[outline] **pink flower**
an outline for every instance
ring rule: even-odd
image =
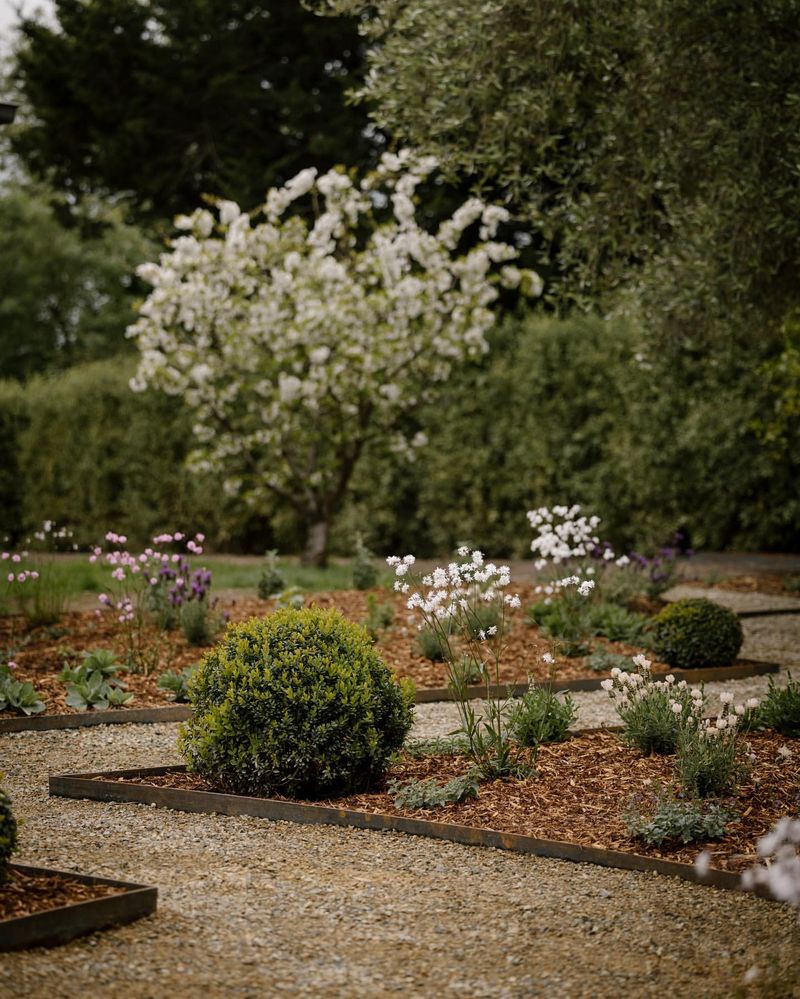
[[[13,670],[18,668],[18,664],[14,661],[9,661],[7,665],[8,665],[8,668]]]

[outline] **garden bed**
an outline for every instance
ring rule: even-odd
[[[125,633],[113,616],[84,611],[64,614],[58,625],[28,631],[15,657],[17,679],[32,682],[47,707],[44,714],[27,718],[9,710],[0,712],[0,731],[20,731],[126,721],[174,721],[187,717],[187,708],[172,701],[169,692],[157,688],[158,673],[169,668],[179,670],[198,661],[209,647],[192,647],[178,630],[160,635],[153,627],[152,642],[161,642],[161,663],[148,675],[126,672],[121,676],[134,698],[129,706],[102,711],[79,712],[65,703],[66,689],[57,677],[68,657],[99,648],[110,648],[124,661]],[[449,700],[446,665],[426,659],[417,648],[417,620],[405,605],[405,598],[389,590],[359,591],[338,590],[309,595],[307,605],[338,608],[347,618],[363,623],[367,617],[369,596],[394,608],[393,625],[379,632],[377,645],[381,655],[398,676],[415,680],[419,702]],[[549,680],[550,668],[541,660],[552,644],[540,629],[524,622],[524,608],[536,599],[532,586],[521,586],[522,609],[508,612],[508,625],[499,679],[503,692],[509,686],[516,695],[524,691],[529,675],[540,681]],[[586,667],[583,658],[556,656],[554,686],[561,690],[596,690],[605,673]],[[776,671],[776,665],[740,659],[734,666],[686,673],[686,679],[700,682],[738,678]],[[269,614],[274,608],[274,601],[243,599],[224,603],[232,622]],[[630,657],[643,650],[639,647],[595,637],[593,646]],[[10,644],[12,620],[0,618],[0,646]],[[683,674],[655,661],[653,672]],[[474,697],[485,695],[485,687],[475,686],[470,695]],[[14,622],[19,635],[23,632],[21,618]]]
[[[77,937],[113,926],[126,924],[154,912],[157,904],[157,889],[119,881],[23,865],[10,864],[8,881],[0,887],[0,952],[65,943]]]
[[[651,870],[699,881],[692,861],[704,847],[711,851],[711,872],[706,882],[733,889],[739,886],[739,872],[755,860],[756,842],[778,817],[796,807],[797,776],[800,742],[765,732],[749,737],[756,757],[750,782],[743,786],[734,805],[739,817],[721,842],[649,847],[631,838],[620,816],[629,798],[671,778],[672,760],[660,756],[642,757],[610,731],[582,732],[563,743],[540,747],[536,778],[499,780],[482,783],[477,799],[432,810],[402,811],[386,789],[386,781],[433,777],[441,782],[466,772],[470,761],[458,756],[403,757],[374,792],[315,802],[226,794],[181,766],[50,777],[51,795],[109,801],[134,801],[187,811],[256,816],[276,820],[394,830],[467,843],[634,870]],[[788,763],[777,751],[783,745],[793,753]]]

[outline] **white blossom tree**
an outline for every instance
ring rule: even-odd
[[[393,445],[410,453],[425,440],[398,434],[401,419],[431,395],[458,362],[486,351],[498,281],[532,295],[542,291],[537,274],[515,268],[516,249],[495,239],[499,224],[509,218],[505,209],[471,197],[432,234],[421,227],[416,218],[415,190],[435,169],[435,161],[405,152],[384,155],[377,169],[360,181],[340,169],[318,176],[314,169],[302,171],[282,188],[269,190],[265,203],[252,217],[230,202],[219,202],[215,214],[205,208],[175,220],[182,233],[158,262],[142,265],[137,272],[153,287],[129,333],[142,353],[133,389],[151,386],[183,396],[194,412],[197,446],[192,459],[196,467],[221,473],[228,491],[243,493],[253,504],[272,493],[295,508],[307,527],[306,562],[324,563],[331,519],[340,505],[363,447],[372,436],[393,435]],[[467,251],[459,254],[463,234],[472,225],[478,230]],[[312,211],[299,213],[294,203],[309,198]]]

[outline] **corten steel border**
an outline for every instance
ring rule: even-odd
[[[737,616],[741,618],[753,618],[792,615],[800,615],[800,602],[798,602],[798,606],[794,608],[785,607],[773,609],[763,609],[745,610],[737,612]]]
[[[110,879],[18,864],[9,864],[10,869],[29,875],[59,875],[89,885],[107,885],[125,889],[117,894],[73,903],[15,918],[0,919],[0,952],[4,952],[42,946],[54,946],[66,943],[78,937],[114,926],[124,925],[155,912],[157,905],[157,888]]]
[[[47,715],[24,716],[0,719],[0,735],[8,733],[76,728],[93,725],[130,723],[149,724],[185,721],[192,715],[188,704],[136,709],[120,709]],[[776,673],[780,668],[778,663],[739,659],[738,663],[728,667],[690,670],[672,669],[672,674],[678,679],[685,679],[691,683],[704,683]],[[602,677],[553,682],[552,689],[558,692],[601,690]],[[455,700],[453,691],[446,687],[436,688],[417,688],[414,702],[418,704]],[[509,694],[518,698],[528,691],[528,683],[490,685],[491,697],[501,697]],[[486,698],[486,685],[468,687],[467,699],[473,700]],[[655,679],[663,678],[667,673],[654,674]]]
[[[153,723],[184,721],[190,717],[191,710],[189,705],[166,705],[162,707],[109,709],[104,711],[92,711],[58,714],[45,714],[4,718],[0,719],[0,734],[61,729],[70,729],[95,725],[129,723]]]
[[[741,879],[738,873],[712,869],[702,878],[693,865],[563,841],[541,839],[525,835],[396,815],[297,802],[196,790],[177,789],[122,782],[125,778],[154,776],[185,771],[183,765],[91,773],[55,775],[49,778],[49,792],[51,796],[154,805],[181,811],[241,816],[246,815],[277,821],[286,821],[301,824],[321,824],[382,831],[391,831],[449,841],[464,845],[487,847],[544,857],[632,871],[656,873],[722,889],[741,891]]]
[[[654,679],[662,679],[668,675],[674,675],[677,680],[684,679],[689,683],[707,683],[777,673],[780,668],[779,663],[741,659],[731,666],[700,669],[674,669],[653,674]],[[553,681],[552,690],[559,692],[600,691],[603,677]],[[418,688],[415,695],[415,703],[425,703],[454,700],[454,694],[448,687],[442,688]],[[528,691],[528,683],[492,685],[488,688],[492,697],[504,696],[508,692],[515,697],[521,696]],[[468,687],[468,699],[480,699],[486,697],[486,685]]]

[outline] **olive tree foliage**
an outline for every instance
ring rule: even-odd
[[[395,448],[411,454],[425,439],[402,433],[401,418],[416,409],[461,361],[484,354],[499,283],[531,294],[541,291],[538,276],[513,265],[518,251],[495,238],[498,226],[510,217],[505,209],[471,197],[432,233],[418,224],[414,192],[435,168],[435,161],[403,153],[383,155],[377,169],[360,180],[338,168],[320,175],[312,167],[302,171],[282,188],[271,188],[260,211],[250,216],[229,200],[175,220],[181,234],[158,262],[141,266],[137,273],[154,287],[129,332],[142,354],[133,388],[152,386],[183,396],[194,413],[197,468],[221,473],[229,491],[263,505],[276,495],[295,509],[307,527],[306,561],[320,563],[325,559],[331,520],[341,504],[364,446],[373,438],[393,435]]]
[[[480,185],[505,195],[533,224],[562,279],[549,285],[556,300],[633,314],[672,340],[739,331],[745,337],[777,323],[800,296],[800,0],[567,0],[559,4],[525,0],[305,0],[317,12],[357,14],[371,47],[367,80],[358,93],[370,103],[374,120],[400,140],[436,157],[452,176],[474,176]]]

